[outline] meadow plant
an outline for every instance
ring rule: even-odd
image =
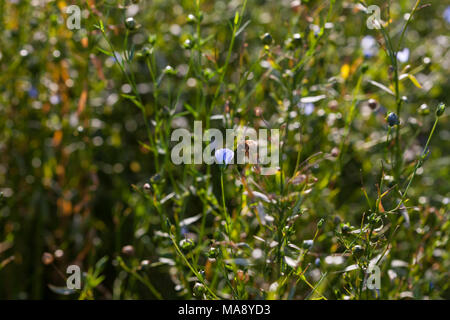
[[[449,95],[450,45],[448,15],[443,3],[422,4],[420,0],[408,1],[209,1],[70,1],[81,9],[80,28],[68,28],[64,19],[78,10],[67,11],[65,1],[2,1],[0,5],[0,131],[0,298],[159,299],[449,299],[450,241],[449,200],[450,136],[446,106]],[[265,138],[235,137],[227,146],[204,140],[194,145],[196,120],[206,131],[223,133],[241,127],[267,130]],[[206,147],[214,162],[173,161],[173,131],[183,129],[190,149],[180,149],[180,156],[202,155]],[[66,270],[72,264],[82,269],[81,289],[66,288]],[[263,149],[276,157],[277,165],[268,167],[254,154]],[[239,154],[256,161],[238,162]],[[18,275],[31,274],[25,280]]]

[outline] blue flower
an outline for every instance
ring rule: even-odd
[[[215,152],[215,156],[217,163],[227,165],[231,163],[234,157],[234,152],[231,150],[227,148],[220,148],[222,149],[217,149]]]
[[[303,105],[303,110],[305,115],[309,115],[313,113],[315,107],[313,103],[307,103]]]
[[[444,9],[443,17],[445,21],[449,24],[450,24],[450,6],[447,6],[445,10]]]
[[[361,46],[363,51],[364,57],[369,58],[375,56],[378,52],[377,42],[376,41],[374,37],[370,36],[365,36],[361,41]]]
[[[397,53],[397,58],[401,63],[405,63],[406,62],[409,60],[410,50],[408,48],[404,48],[404,49],[398,52]]]
[[[32,87],[28,90],[28,92],[29,96],[34,99],[35,98],[39,97],[38,96],[38,91],[34,86]]]

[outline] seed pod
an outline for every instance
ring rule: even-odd
[[[378,107],[378,104],[376,100],[374,99],[369,99],[368,104],[371,109],[374,110]]]
[[[128,17],[125,21],[125,25],[128,30],[132,30],[136,29],[136,23],[133,17]]]
[[[193,14],[189,14],[187,17],[187,23],[190,24],[194,24],[196,22],[196,18]]]
[[[418,114],[424,115],[428,115],[430,112],[429,108],[427,104],[422,104],[419,108],[418,112],[420,113]]]
[[[302,246],[305,249],[310,249],[313,245],[313,240],[309,239],[311,240],[304,240]]]
[[[361,72],[364,74],[368,71],[369,67],[367,64],[363,64],[361,68]]]
[[[202,283],[198,282],[194,285],[193,289],[194,295],[199,297],[203,295],[206,291],[206,289],[204,285]]]
[[[292,41],[294,45],[299,46],[302,44],[302,38],[300,33],[295,33],[292,38]]]
[[[189,49],[188,50],[193,48],[193,41],[189,39],[186,39],[183,44],[183,46],[185,49]]]
[[[362,255],[363,251],[364,251],[360,245],[357,245],[353,247],[352,250],[353,255],[358,256],[356,257],[360,257]]]
[[[350,232],[351,229],[349,225],[347,224],[341,224],[341,227],[342,233],[346,234],[346,233]]]
[[[317,228],[321,228],[323,226],[324,220],[325,219],[321,218],[318,223],[317,226]]]
[[[180,247],[185,251],[190,251],[195,245],[195,243],[190,239],[184,239],[180,241]]]
[[[164,72],[163,70],[164,74],[171,75],[176,75],[176,70],[173,69],[175,68],[171,67],[173,66],[167,65],[164,70]]]
[[[142,49],[141,54],[142,52],[142,56],[147,57],[151,56],[151,55],[153,51],[153,49],[147,46],[146,46]]]
[[[261,38],[262,41],[264,45],[269,45],[271,44],[273,40],[272,36],[268,33],[265,33]]]
[[[213,259],[217,258],[217,257],[219,253],[218,249],[214,247],[211,247],[208,253],[208,258]]]

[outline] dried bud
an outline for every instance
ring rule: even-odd
[[[243,282],[246,283],[249,281],[249,277],[248,273],[247,273],[242,270],[238,270],[237,273],[237,279],[238,279]]]
[[[150,265],[150,261],[148,260],[142,260],[140,264],[141,268],[144,269],[148,268]]]
[[[301,6],[301,1],[299,0],[294,0],[296,1],[292,1],[290,6],[292,10],[296,13],[298,13]]]
[[[122,248],[122,253],[125,255],[130,256],[134,255],[134,253],[135,251],[133,246],[131,245],[127,245]]]
[[[369,99],[368,104],[371,109],[374,110],[378,107],[378,104],[376,100],[374,99]]]
[[[51,253],[45,252],[44,252],[42,256],[42,261],[44,265],[48,265],[52,263],[53,263],[54,259],[53,255]]]
[[[335,100],[333,100],[329,102],[328,105],[328,106],[331,110],[336,111],[338,109],[338,105],[339,106],[337,101]]]
[[[331,156],[334,157],[338,157],[339,153],[339,149],[336,147],[334,147],[331,151]]]
[[[256,117],[260,117],[262,114],[262,109],[261,107],[257,107],[254,109],[254,113]]]

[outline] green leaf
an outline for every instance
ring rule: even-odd
[[[125,94],[121,94],[121,96],[127,99],[128,99],[134,103],[137,107],[143,111],[145,110],[145,109],[141,102],[139,102],[135,96]]]
[[[103,49],[99,47],[96,47],[96,49],[105,54],[109,56],[114,57],[113,53],[112,53],[109,51]]]
[[[195,111],[193,107],[186,103],[185,102],[184,107],[196,118],[198,117],[198,113]]]
[[[418,81],[415,77],[414,75],[408,74],[408,77],[413,84],[418,88],[421,89],[422,87]]]

